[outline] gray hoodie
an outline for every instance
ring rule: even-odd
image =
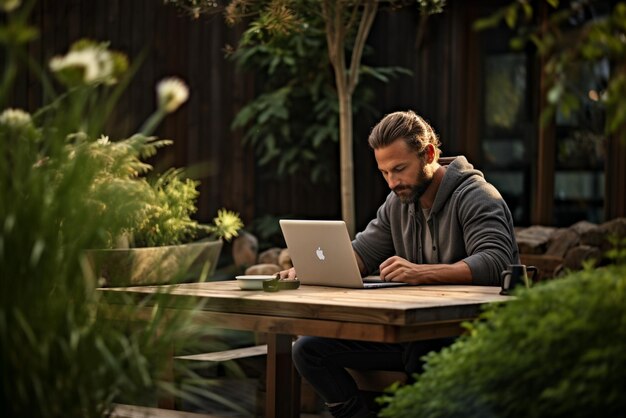
[[[377,212],[376,218],[369,223],[364,231],[357,234],[352,245],[365,264],[367,274],[374,272],[385,259],[396,255],[418,264],[423,264],[422,229],[427,225],[431,232],[433,247],[433,264],[451,264],[461,260],[469,265],[475,285],[500,285],[500,274],[510,264],[520,263],[511,214],[505,202],[497,190],[485,180],[483,174],[477,170],[463,157],[458,157],[448,166],[436,196],[425,225],[419,202],[404,205],[392,191]]]

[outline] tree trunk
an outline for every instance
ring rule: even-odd
[[[377,0],[365,0],[361,3],[353,5],[347,21],[345,21],[347,3],[337,2],[333,0],[325,0],[322,4],[322,8],[326,26],[326,37],[330,61],[334,70],[339,104],[340,140],[340,169],[342,217],[346,224],[350,237],[354,237],[356,228],[355,221],[354,192],[353,163],[353,128],[352,97],[359,78],[359,70],[363,49],[378,8]],[[344,45],[346,36],[350,29],[358,21],[359,26],[357,31],[349,67],[346,64]],[[361,6],[363,8],[360,19],[358,11]]]
[[[354,238],[356,225],[355,224],[354,191],[353,164],[353,125],[352,102],[352,96],[343,87],[341,83],[338,83],[339,116],[340,128],[340,173],[341,189],[342,217],[346,224],[350,237]]]

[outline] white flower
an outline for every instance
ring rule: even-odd
[[[84,84],[92,84],[100,82],[111,84],[115,82],[113,75],[114,69],[113,57],[109,51],[102,47],[96,46],[89,46],[83,49],[71,51],[66,55],[53,57],[50,61],[50,67],[52,71],[59,72],[69,68],[78,68],[82,70]]]
[[[162,80],[157,84],[156,91],[157,89],[158,107],[168,113],[172,113],[173,112],[188,99],[189,91],[185,83],[181,80],[175,77],[171,77]]]
[[[9,108],[0,113],[0,124],[12,128],[18,128],[16,129],[26,128],[32,126],[32,119],[30,114],[20,109],[15,109]]]
[[[109,137],[104,135],[100,135],[102,136],[96,140],[96,143],[100,145],[105,145],[109,144]]]
[[[0,8],[6,12],[10,12],[14,10],[20,6],[21,4],[21,0],[0,0]]]

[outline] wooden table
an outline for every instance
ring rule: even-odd
[[[196,283],[167,286],[150,286],[100,289],[104,292],[122,292],[137,295],[168,291],[168,298],[197,298],[207,302],[197,318],[216,327],[268,333],[266,417],[299,417],[299,379],[291,360],[292,336],[306,335],[381,342],[403,342],[460,335],[464,331],[460,323],[477,318],[482,304],[507,300],[506,296],[499,296],[500,287],[446,285],[442,286],[415,286],[369,289],[349,289],[314,286],[302,286],[296,290],[284,290],[274,293],[259,291],[241,291],[235,281]]]

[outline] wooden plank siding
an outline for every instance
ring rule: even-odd
[[[201,181],[198,219],[208,222],[222,206],[239,212],[246,224],[264,214],[329,219],[337,219],[341,217],[338,168],[338,149],[334,157],[337,175],[330,184],[312,185],[305,173],[277,181],[266,177],[263,169],[255,166],[255,153],[242,143],[243,131],[232,131],[230,126],[238,110],[250,100],[255,91],[254,74],[240,73],[224,54],[225,45],[235,45],[244,28],[227,26],[219,15],[193,20],[172,6],[163,4],[161,0],[39,0],[31,19],[41,32],[41,39],[28,48],[45,67],[52,56],[65,53],[72,42],[84,37],[110,42],[113,49],[124,51],[132,60],[145,50],[145,59],[132,84],[123,95],[107,131],[112,140],[134,133],[155,108],[155,84],[165,76],[176,75],[188,82],[191,92],[189,101],[160,125],[155,134],[176,141],[173,146],[165,150],[152,162],[158,171],[168,167],[189,167],[189,173]],[[361,112],[355,116],[354,150],[356,221],[358,231],[372,218],[389,190],[379,174],[366,140],[371,128],[381,116],[391,111],[413,109],[429,120],[441,137],[444,156],[464,154],[480,168],[481,151],[479,110],[482,105],[480,36],[470,29],[477,14],[478,0],[462,2],[449,2],[444,13],[428,18],[421,45],[415,48],[419,15],[413,8],[396,11],[381,10],[376,18],[368,42],[375,53],[364,56],[364,62],[370,65],[407,67],[414,76],[403,76],[386,84],[369,80],[377,95],[373,104],[378,115]],[[35,77],[23,73],[16,83],[11,106],[34,110],[42,103],[43,92]],[[608,211],[614,216],[624,215],[624,198],[619,196],[619,202],[607,202]],[[611,182],[608,199],[615,199],[623,183],[623,169],[615,182]],[[537,182],[528,192],[537,205],[537,194],[545,201],[549,193],[537,193]],[[550,209],[538,207],[533,219],[546,220]]]

